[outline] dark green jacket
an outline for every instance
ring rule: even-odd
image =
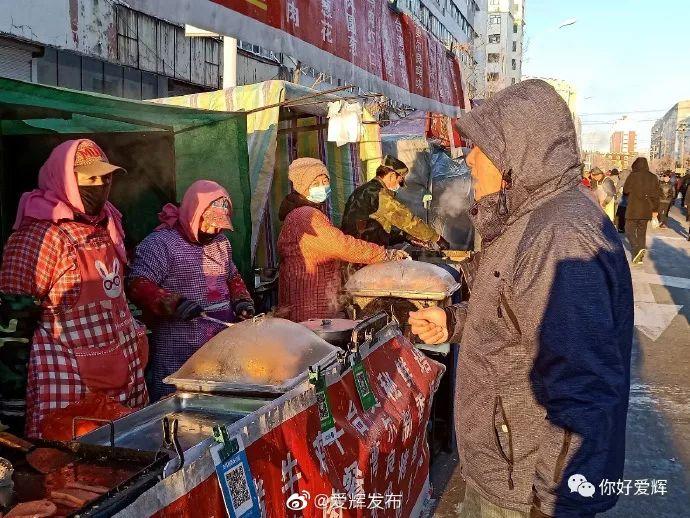
[[[394,193],[387,188],[377,177],[355,189],[346,203],[341,227],[344,233],[384,246],[388,246],[396,242],[396,231],[400,231],[419,241],[435,243],[439,238],[439,234],[415,215],[403,204],[395,198]]]

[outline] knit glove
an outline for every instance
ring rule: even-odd
[[[174,315],[177,319],[184,321],[189,321],[200,316],[204,311],[200,305],[193,301],[183,298],[179,302],[176,308]]]
[[[387,249],[385,252],[385,261],[399,261],[404,260],[411,259],[410,255],[406,252],[402,250],[394,249]]]
[[[255,310],[254,306],[253,301],[249,300],[240,300],[235,303],[233,308],[235,315],[238,320],[245,320],[251,318],[255,315]]]

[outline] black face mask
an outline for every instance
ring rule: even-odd
[[[216,233],[207,233],[200,230],[197,233],[197,237],[199,244],[203,245],[207,245],[211,243],[215,238],[218,234]]]
[[[98,216],[103,209],[106,202],[107,202],[110,190],[110,184],[104,184],[106,185],[88,186],[78,186],[78,187],[85,213],[90,216]]]

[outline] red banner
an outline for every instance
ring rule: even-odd
[[[456,116],[464,104],[459,61],[441,42],[425,30],[408,15],[394,12],[388,8],[385,0],[129,0],[132,6],[155,16],[192,25],[290,55],[310,66],[369,91],[382,93],[393,99],[426,111]]]
[[[315,401],[283,420],[307,394],[298,394],[265,412],[259,411],[253,420],[269,424],[276,415],[280,423],[251,441],[252,424],[245,429],[251,440],[245,449],[259,501],[259,515],[266,517],[321,517],[325,516],[368,517],[410,517],[419,515],[428,490],[429,452],[426,440],[426,429],[433,397],[444,368],[412,347],[408,341],[397,334],[374,350],[363,360],[377,404],[368,411],[363,411],[354,383],[352,371],[348,370],[343,377],[328,386],[327,392],[335,422],[335,435],[325,441],[321,431],[318,407]],[[140,500],[148,502],[171,502],[154,513],[141,508],[138,512],[162,517],[221,516],[224,511],[223,501],[215,472],[204,476],[204,480],[186,493],[172,498],[170,492],[177,492],[185,485],[176,481],[199,477],[189,470],[200,469],[193,464],[143,495]]]

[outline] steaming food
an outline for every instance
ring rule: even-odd
[[[409,298],[445,299],[460,287],[449,272],[438,266],[428,263],[416,261],[400,261],[394,262],[380,263],[366,266],[352,275],[344,287],[350,294],[366,296],[395,296]]]
[[[337,349],[301,325],[283,319],[271,318],[262,318],[239,323],[221,332],[203,346],[175,373],[164,381],[182,388],[197,389],[200,382],[210,390],[262,390],[283,391],[290,382],[308,369],[308,367],[335,353]]]

